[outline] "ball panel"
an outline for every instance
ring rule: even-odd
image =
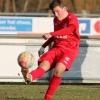
[[[21,67],[25,68],[29,68],[33,66],[34,61],[33,56],[30,52],[24,51],[26,52],[21,52],[23,53],[19,54],[18,59],[18,63],[20,66]]]

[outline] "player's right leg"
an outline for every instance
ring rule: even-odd
[[[39,65],[37,69],[31,71],[29,74],[28,70],[26,74],[27,79],[34,80],[41,77],[41,75],[42,77],[44,73],[51,69],[52,64],[53,65],[55,57],[55,49],[52,49],[50,50],[46,53],[40,57],[39,61]]]
[[[34,80],[41,77],[44,73],[50,69],[50,65],[48,61],[46,60],[42,61],[39,65],[39,67],[34,70],[33,69],[30,73],[29,70],[29,68],[24,69],[26,68],[23,68],[21,70],[22,74],[26,84],[30,84],[32,80]]]
[[[29,73],[32,77],[32,80],[34,80],[38,78],[39,78],[44,75],[44,73],[48,71],[50,69],[50,65],[49,61],[45,60],[40,63],[38,68],[34,70]]]

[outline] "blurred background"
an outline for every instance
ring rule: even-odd
[[[0,0],[0,12],[4,14],[5,13],[48,13],[49,9],[48,8],[48,4],[49,4],[51,0]],[[80,15],[86,14],[84,15],[91,14],[100,14],[100,0],[63,0],[65,5],[69,8],[67,9],[69,9],[75,13],[79,14]]]

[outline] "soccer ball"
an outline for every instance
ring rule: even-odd
[[[18,57],[18,64],[19,64],[21,68],[31,68],[32,67],[34,62],[34,58],[32,54],[30,52],[26,51],[21,53],[20,53]]]

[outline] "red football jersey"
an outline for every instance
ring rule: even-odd
[[[53,36],[54,44],[53,46],[64,47],[71,48],[75,49],[73,48],[79,48],[80,40],[79,29],[79,25],[77,17],[72,13],[69,12],[67,17],[61,21],[58,20],[56,16],[54,19],[54,32],[49,33]]]

